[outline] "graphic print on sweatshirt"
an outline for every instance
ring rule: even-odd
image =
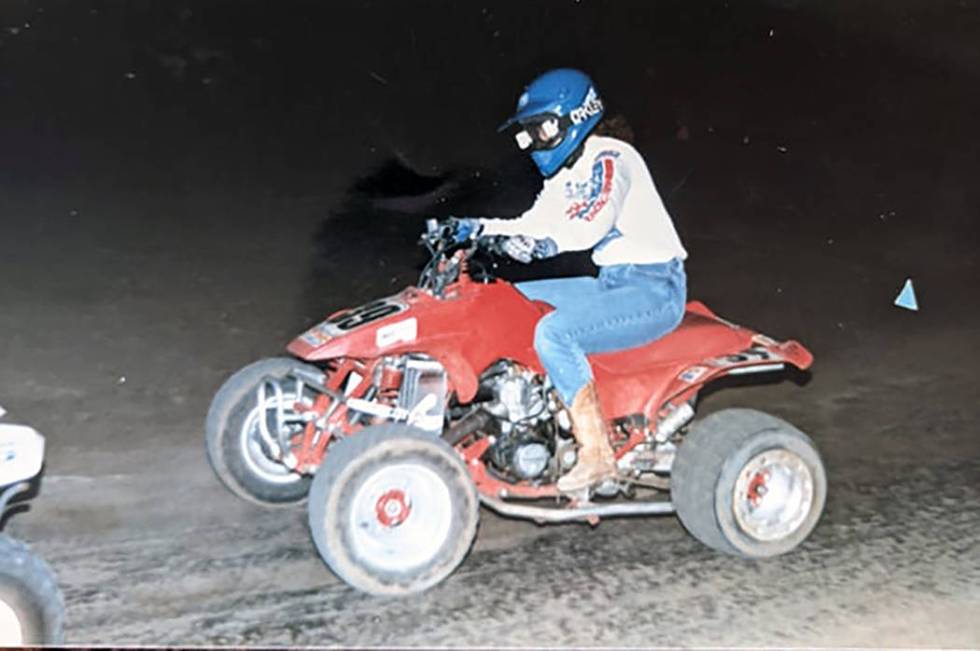
[[[607,150],[599,153],[596,157],[589,181],[582,183],[575,183],[570,181],[566,183],[566,197],[573,200],[566,210],[566,215],[570,220],[581,219],[590,223],[608,202],[612,189],[616,171],[615,159],[619,156],[619,152]]]

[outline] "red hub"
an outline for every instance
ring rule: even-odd
[[[411,506],[404,492],[398,489],[393,489],[384,493],[378,500],[376,504],[376,513],[378,520],[383,526],[390,527],[394,527],[403,523],[408,517],[411,511]]]
[[[754,506],[758,506],[760,501],[767,491],[766,484],[769,475],[769,471],[760,471],[755,474],[750,481],[747,491],[747,496],[750,502]]]

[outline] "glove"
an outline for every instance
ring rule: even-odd
[[[450,217],[446,220],[446,224],[451,230],[451,236],[456,244],[460,244],[469,240],[476,239],[483,230],[483,224],[478,218],[460,218]]]
[[[558,246],[552,238],[537,239],[524,235],[518,235],[507,238],[502,245],[503,251],[510,257],[525,264],[529,263],[534,259],[541,259],[551,257],[558,254]]]

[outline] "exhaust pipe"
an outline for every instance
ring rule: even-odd
[[[600,518],[609,517],[659,515],[674,513],[675,509],[670,501],[605,504],[591,504],[585,507],[571,508],[553,508],[511,503],[506,501],[481,495],[481,503],[501,515],[533,520],[539,523],[555,523],[577,521],[585,521],[595,524]]]

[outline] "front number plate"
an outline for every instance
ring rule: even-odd
[[[311,345],[319,345],[334,337],[338,337],[369,323],[403,312],[408,309],[408,304],[396,297],[387,297],[337,314],[315,326],[302,335],[302,339]]]

